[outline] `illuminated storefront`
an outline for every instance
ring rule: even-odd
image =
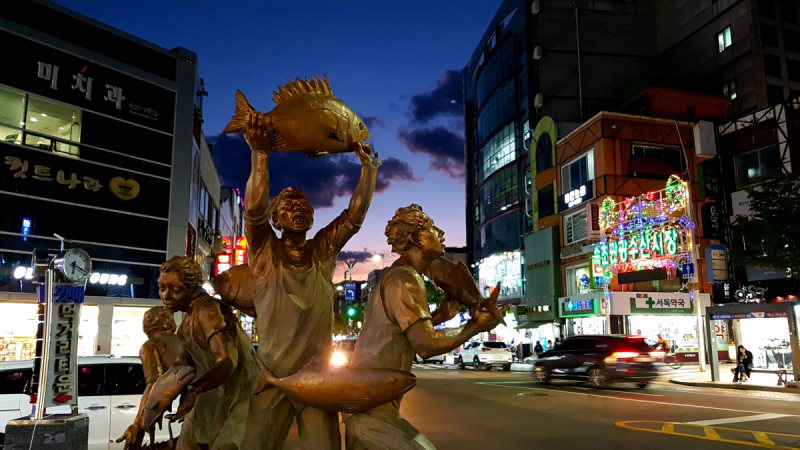
[[[588,293],[559,298],[559,317],[564,319],[565,323],[564,327],[566,336],[582,335],[594,335],[606,333],[606,322],[604,302],[604,297],[602,292],[596,293]]]
[[[523,289],[522,269],[523,265],[522,256],[520,251],[513,251],[493,255],[484,259],[478,263],[478,271],[481,290],[485,296],[489,296],[491,289],[500,284],[500,290],[499,299],[504,300],[520,299],[524,296]]]
[[[0,361],[10,361],[32,359],[35,352],[37,325],[37,313],[38,305],[33,302],[28,303],[0,303],[3,313],[0,317],[0,329],[2,333],[0,337]],[[98,325],[98,307],[94,305],[84,305],[81,308],[78,343],[78,356],[94,356],[97,343]]]

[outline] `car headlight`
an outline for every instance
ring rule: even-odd
[[[347,361],[344,355],[338,352],[335,352],[332,358],[332,364],[335,366],[341,366],[347,363]]]

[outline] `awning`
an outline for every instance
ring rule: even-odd
[[[539,326],[547,324],[553,324],[555,320],[544,320],[542,321],[529,321],[518,323],[518,325],[514,328],[517,329],[538,328]]]

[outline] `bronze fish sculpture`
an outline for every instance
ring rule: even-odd
[[[332,368],[314,358],[293,375],[280,379],[274,376],[254,352],[254,357],[261,372],[261,378],[253,385],[253,394],[256,395],[271,387],[277,388],[288,397],[298,411],[305,405],[328,411],[351,413],[365,412],[385,403],[393,401],[413,388],[416,384],[416,377],[408,372],[391,369],[358,369]]]
[[[149,393],[145,403],[144,416],[144,421],[145,429],[151,433],[151,442],[155,423],[160,425],[164,413],[171,408],[172,403],[194,379],[196,374],[196,367],[183,365],[182,366],[175,366],[163,374],[157,379]]]
[[[278,105],[268,113],[262,113],[254,109],[240,90],[236,90],[236,103],[234,116],[221,134],[243,132],[254,127],[265,127],[268,122],[273,122],[274,144],[272,150],[282,152],[298,151],[313,157],[322,155],[355,151],[355,143],[364,144],[364,141],[370,139],[370,134],[363,120],[332,93],[327,77],[323,79],[312,77],[311,81],[298,79],[293,82],[287,80],[286,86],[279,87],[279,93],[273,92],[273,99]],[[365,152],[369,153],[371,147],[364,145]]]
[[[254,305],[255,294],[259,287],[264,282],[259,282],[253,274],[251,268],[246,264],[231,267],[231,268],[221,273],[212,280],[212,284],[215,291],[222,298],[223,302],[228,304],[244,312],[252,317],[257,317]]]

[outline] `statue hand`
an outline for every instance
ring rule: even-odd
[[[250,123],[244,133],[244,137],[252,151],[271,152],[273,145],[273,122],[260,113],[252,113]]]
[[[139,450],[141,446],[144,435],[144,431],[136,422],[127,428],[123,435],[118,438],[115,442],[118,443],[122,442],[124,439],[125,443],[123,449],[124,450]]]
[[[440,306],[435,313],[438,323],[443,323],[450,320],[458,314],[462,305],[456,301],[445,298],[441,303]]]
[[[492,291],[489,297],[482,302],[482,306],[487,310],[477,309],[473,312],[473,316],[471,320],[480,332],[487,332],[493,329],[500,324],[504,324],[503,318],[510,307],[510,304],[498,309],[497,304],[497,299],[499,295],[500,288],[499,283]]]
[[[196,397],[196,392],[192,389],[188,388],[181,397],[180,404],[175,414],[167,415],[166,414],[165,418],[172,422],[178,421],[190,412],[193,408],[195,403]]]
[[[363,166],[369,167],[375,169],[376,169],[381,165],[381,161],[377,152],[374,153],[374,156],[370,156],[372,149],[370,146],[356,142],[355,144],[355,151]]]

